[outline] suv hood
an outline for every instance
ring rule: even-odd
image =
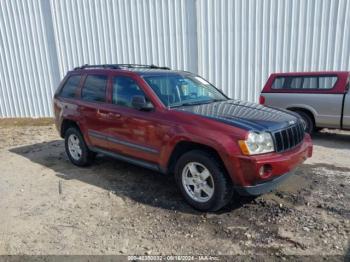
[[[184,111],[212,119],[221,122],[240,128],[248,130],[263,131],[274,131],[285,128],[296,123],[300,118],[294,113],[286,110],[262,106],[262,105],[254,103],[237,100],[226,100],[228,101],[216,102],[205,104],[178,107],[176,110]]]

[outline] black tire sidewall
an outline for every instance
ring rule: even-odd
[[[75,128],[69,128],[65,133],[65,147],[66,153],[69,159],[74,165],[81,166],[86,166],[90,164],[90,152],[88,148],[80,131]],[[79,140],[79,144],[82,151],[82,155],[80,159],[79,160],[75,160],[71,155],[69,151],[68,144],[68,139],[70,135],[72,135],[73,134],[77,136]]]
[[[301,111],[297,111],[296,114],[297,112],[300,116],[305,122],[307,126],[306,127],[305,133],[306,132],[310,134],[312,134],[315,130],[315,126],[313,121],[311,117],[306,113]]]
[[[225,172],[216,159],[212,157],[204,151],[194,150],[187,153],[180,157],[176,164],[175,169],[175,179],[179,187],[182,194],[188,203],[195,208],[202,211],[216,211],[226,205],[232,196],[233,190],[232,183],[227,176]],[[212,197],[206,202],[201,203],[194,200],[189,196],[184,187],[182,183],[182,174],[183,168],[190,162],[197,162],[205,166],[210,172],[213,178],[214,184],[214,193]]]

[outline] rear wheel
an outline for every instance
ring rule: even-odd
[[[315,130],[315,125],[313,120],[311,116],[308,114],[302,111],[294,111],[297,113],[301,116],[305,123],[306,124],[305,131],[306,132],[310,134],[314,133],[316,129]]]
[[[231,180],[228,177],[224,169],[216,158],[204,151],[197,150],[193,150],[180,157],[175,166],[175,177],[178,185],[186,201],[193,207],[202,211],[216,211],[223,207],[231,200],[233,193],[233,188]]]
[[[65,147],[66,153],[73,164],[79,166],[86,166],[90,164],[93,160],[95,156],[95,153],[89,150],[85,142],[83,137],[78,129],[74,127],[70,127],[65,133]]]

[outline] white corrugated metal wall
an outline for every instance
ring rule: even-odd
[[[51,100],[54,90],[68,69],[87,63],[142,63],[164,65],[177,69],[183,69],[198,73],[222,89],[231,97],[255,101],[269,74],[278,71],[333,70],[350,70],[350,1],[343,0],[150,0],[0,0],[0,117],[39,117],[52,115]]]
[[[245,0],[239,1],[223,0],[219,1],[213,0],[204,0],[197,3],[199,66],[199,73],[224,90],[229,96],[246,100],[256,101],[261,90],[269,75],[273,72],[334,70],[350,70],[350,1],[346,0]]]
[[[56,44],[58,48],[58,54],[61,77],[71,68],[86,63],[90,64],[107,63],[140,63],[165,65],[175,68],[190,70],[196,70],[197,63],[195,37],[196,29],[191,21],[195,6],[195,1],[177,0],[152,0],[148,1],[142,0],[122,0],[90,1],[52,0],[51,4]]]
[[[17,0],[0,1],[0,117],[49,116],[52,112],[51,106],[52,91],[57,83],[51,61],[55,59],[47,40],[47,31],[41,2],[36,0],[27,1]]]

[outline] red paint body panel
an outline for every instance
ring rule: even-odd
[[[304,140],[302,144],[290,151],[282,153],[272,153],[260,155],[252,156],[239,156],[233,157],[226,159],[226,165],[230,171],[232,178],[237,185],[248,186],[264,182],[275,178],[291,171],[303,162],[308,158],[312,156],[312,152],[313,148],[310,136],[306,135]],[[259,174],[259,170],[264,164],[269,164],[272,168],[272,172],[271,176],[262,179]]]
[[[292,150],[282,153],[272,153],[255,156],[243,156],[237,142],[247,137],[247,131],[240,128],[197,115],[183,112],[165,107],[154,92],[139,75],[132,71],[120,70],[98,69],[100,70],[74,70],[67,75],[80,74],[84,76],[81,80],[76,99],[69,99],[63,98],[58,95],[67,77],[62,82],[61,86],[57,89],[54,101],[54,109],[57,129],[61,130],[63,120],[72,120],[79,126],[88,146],[101,148],[127,156],[153,163],[159,166],[161,170],[167,170],[172,152],[177,144],[182,141],[198,143],[212,148],[219,154],[234,184],[242,186],[253,185],[261,182],[258,169],[264,164],[270,164],[272,168],[272,177],[267,180],[290,171],[312,154],[312,145],[310,137],[306,136],[303,143]],[[143,90],[148,98],[154,106],[154,110],[147,112],[112,104],[112,78],[119,75],[128,76],[133,78]],[[81,100],[80,96],[83,83],[87,74],[100,74],[101,71],[109,76],[106,94],[106,103],[94,103]],[[91,131],[123,143],[115,143],[90,135]],[[146,148],[147,151],[139,150],[138,147]]]

